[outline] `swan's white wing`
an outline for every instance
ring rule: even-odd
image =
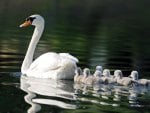
[[[76,62],[77,60],[70,56],[72,55],[66,54],[61,54],[61,55],[56,53],[50,52],[48,53],[46,53],[37,58],[30,66],[30,67],[26,73],[28,76],[32,76],[41,78],[45,78],[60,79],[72,79],[74,76],[74,74],[76,66]]]
[[[59,53],[60,56],[70,59],[77,63],[78,62],[80,61],[75,57],[71,55],[68,53]]]
[[[59,54],[51,52],[47,53],[46,53],[37,58],[31,65],[30,68],[30,70],[43,70],[44,71],[53,70],[57,69],[61,67],[61,61],[62,61],[60,56],[59,55]]]

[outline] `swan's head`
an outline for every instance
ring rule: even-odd
[[[96,70],[98,70],[102,72],[103,69],[102,66],[98,65],[97,67],[96,65]]]
[[[110,70],[109,69],[105,69],[103,70],[103,74],[105,77],[109,77],[110,75]]]
[[[118,78],[122,78],[123,76],[122,71],[120,70],[115,70],[114,75],[114,77]]]
[[[82,69],[79,67],[75,70],[75,74],[79,76],[80,75],[82,75]]]
[[[102,72],[98,70],[96,70],[94,74],[95,77],[101,77],[102,76]]]
[[[83,71],[83,75],[86,77],[90,76],[90,72],[89,68],[85,68]]]
[[[132,71],[130,77],[135,80],[138,80],[138,72],[136,71]]]
[[[26,27],[30,25],[37,26],[44,24],[44,18],[42,16],[35,14],[36,15],[32,15],[28,17],[27,17],[24,23],[19,26],[21,27]]]

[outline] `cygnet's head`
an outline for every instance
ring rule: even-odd
[[[83,74],[81,68],[79,67],[75,70],[75,74],[78,75],[82,75]]]
[[[138,72],[136,71],[132,71],[130,77],[134,80],[138,80]]]
[[[108,69],[104,69],[103,71],[103,75],[106,77],[110,77],[110,70]]]
[[[95,77],[101,77],[102,76],[102,72],[98,70],[96,70],[94,74]]]
[[[88,77],[90,75],[90,71],[89,68],[85,68],[83,71],[83,75],[86,77]]]
[[[30,25],[36,26],[43,25],[44,25],[44,18],[42,16],[35,14],[36,15],[32,15],[28,17],[27,17],[24,23],[19,26],[21,27],[26,27]]]
[[[115,70],[114,73],[114,77],[121,78],[123,77],[122,71],[120,70]]]
[[[102,66],[98,65],[97,67],[96,65],[96,70],[98,70],[102,72],[103,69]]]

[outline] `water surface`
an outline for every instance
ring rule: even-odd
[[[55,81],[50,79],[40,79],[27,77],[22,75],[21,77],[15,75],[17,75],[18,74],[14,73],[11,75],[5,75],[4,77],[4,73],[1,77],[1,85],[0,83],[1,91],[0,93],[1,97],[0,107],[1,113],[13,112],[17,113],[22,112],[34,113],[38,112],[43,113],[47,112],[58,113],[62,113],[60,112],[67,113],[72,113],[74,112],[79,113],[83,112],[96,113],[102,112],[105,113],[109,112],[128,113],[142,113],[140,112],[148,113],[150,109],[150,102],[149,98],[150,94],[150,88],[144,86],[124,87],[126,86],[112,85],[102,84],[91,86],[90,86],[83,84],[77,84],[72,82],[74,81],[67,81],[63,80],[59,81]]]
[[[132,70],[136,70],[140,73],[140,78],[150,78],[150,49],[150,31],[150,8],[149,6],[150,2],[146,0],[130,0],[126,1],[122,0],[118,1],[108,0],[77,0],[73,1],[67,0],[35,0],[24,0],[20,1],[12,0],[1,0],[0,3],[0,78],[0,113],[17,113],[31,111],[34,107],[37,108],[34,112],[52,112],[57,113],[64,112],[88,112],[92,113],[107,112],[130,112],[132,113],[149,112],[149,89],[145,88],[139,88],[138,89],[111,86],[107,86],[91,87],[84,86],[75,84],[71,81],[65,82],[60,81],[55,84],[55,88],[49,86],[52,81],[44,81],[48,84],[38,84],[38,80],[34,80],[32,84],[29,79],[22,83],[22,78],[20,73],[20,68],[33,32],[34,27],[30,27],[21,29],[19,26],[29,15],[37,13],[42,15],[45,18],[46,24],[44,33],[36,49],[34,58],[36,58],[43,53],[50,51],[61,52],[66,52],[76,56],[79,60],[78,66],[82,68],[89,67],[92,73],[94,70],[96,65],[101,65],[105,68],[111,69],[111,74],[116,69],[121,69],[124,75],[129,75]],[[35,85],[39,85],[39,89],[35,89]],[[59,86],[63,85],[65,89],[61,89]],[[134,99],[130,99],[130,95],[133,95]],[[58,92],[49,92],[52,91],[56,91],[57,88]],[[66,94],[61,94],[64,90]],[[53,88],[56,90],[49,90]],[[46,87],[45,91],[43,87]],[[24,99],[26,96],[27,100]],[[55,104],[60,102],[60,104]],[[69,109],[76,109],[72,110]]]

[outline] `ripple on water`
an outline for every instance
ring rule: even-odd
[[[59,108],[59,110],[63,109],[67,110],[71,110],[76,109],[77,112],[83,111],[87,111],[89,109],[93,109],[95,113],[99,113],[99,111],[113,111],[117,111],[121,113],[122,110],[127,110],[131,112],[137,110],[135,109],[141,108],[146,111],[147,110],[149,110],[149,106],[150,88],[142,86],[143,87],[129,87],[114,85],[108,85],[102,84],[91,86],[83,84],[76,84],[71,81],[66,81],[62,80],[60,81],[56,81],[49,79],[42,79],[32,78],[24,76],[20,76],[20,75],[19,71],[18,73],[1,73],[0,78],[1,78],[0,85],[9,88],[6,90],[13,92],[17,87],[17,89],[21,91],[26,92],[22,97],[27,104],[32,105],[26,110],[35,112],[43,110],[46,106],[48,106],[54,108]],[[2,97],[6,95],[7,95],[7,91],[4,95],[1,94]],[[134,109],[129,109],[130,107]],[[15,89],[11,89],[14,87]],[[7,87],[10,86],[12,87]]]

